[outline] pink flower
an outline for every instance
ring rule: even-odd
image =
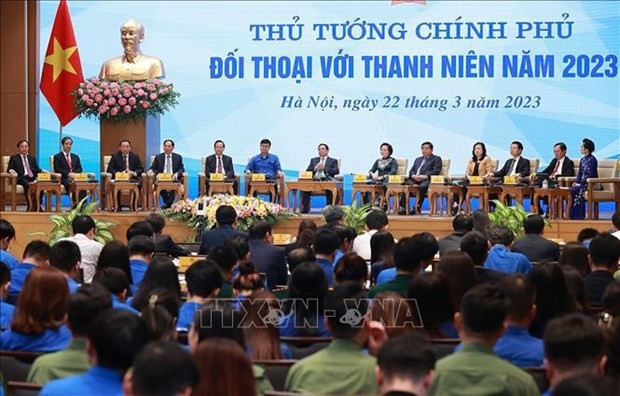
[[[101,88],[103,89],[107,89],[108,87],[108,83],[106,82],[102,82],[100,85]]]
[[[83,101],[87,101],[89,98],[89,96],[85,94],[84,95],[83,94],[81,98],[82,100]]]
[[[161,83],[161,81],[157,79],[153,79],[153,84],[157,84],[156,85]]]
[[[114,105],[116,103],[116,99],[112,97],[113,98],[109,98],[108,100],[108,104],[110,105]]]
[[[127,89],[126,88],[123,92],[123,96],[126,98],[129,98],[132,94],[131,90]]]
[[[132,87],[131,85],[127,83],[123,83],[122,85],[121,83],[121,89],[125,90],[127,89],[131,89]]]
[[[169,88],[164,88],[161,90],[161,94],[167,94],[169,92]]]
[[[86,105],[90,107],[91,106],[93,105],[94,101],[91,99],[87,99],[86,101]]]
[[[125,106],[123,107],[123,111],[126,115],[127,114],[131,112],[131,106]]]
[[[158,96],[157,94],[153,92],[153,94],[152,92],[149,96],[149,97],[151,100],[155,100],[159,97]]]
[[[154,91],[156,90],[156,86],[153,84],[148,84],[146,88],[147,88],[148,91]]]
[[[110,114],[111,116],[115,116],[118,112],[118,107],[114,107],[110,109]]]
[[[83,82],[82,81],[79,85],[80,88],[85,88],[86,84]]]
[[[111,93],[114,96],[118,96],[120,92],[119,93],[119,89],[115,88],[112,88]]]
[[[118,104],[121,106],[125,106],[127,104],[127,100],[128,99],[122,98],[118,100]]]
[[[92,83],[88,82],[86,85],[87,90],[88,89],[90,89],[94,88],[94,85]]]
[[[99,103],[103,100],[103,96],[101,94],[97,94],[95,97],[95,101],[98,103]]]
[[[106,89],[103,91],[103,95],[106,95],[104,96],[109,97],[111,93],[110,89]]]
[[[137,95],[140,96],[145,96],[145,91],[142,89],[138,89],[137,91]]]
[[[100,106],[98,110],[99,114],[101,114],[105,113],[108,109],[108,108],[109,107],[101,105],[103,106]]]
[[[99,79],[96,77],[92,77],[90,80],[92,83],[97,84],[99,83]]]
[[[136,104],[136,98],[134,97],[130,97],[128,100],[128,104],[133,106],[134,105]]]
[[[78,95],[82,96],[84,94],[84,90],[82,89],[78,89],[77,91]]]
[[[150,104],[148,102],[144,101],[142,102],[141,103],[143,108],[146,109],[150,107]]]
[[[98,94],[100,91],[100,89],[96,87],[95,87],[91,90],[96,94]]]
[[[119,84],[115,82],[112,82],[109,86],[109,88],[113,89],[117,89],[119,88]]]
[[[143,88],[146,84],[142,82],[137,82],[134,86],[134,88],[139,89],[139,88]]]

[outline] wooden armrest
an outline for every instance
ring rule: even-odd
[[[16,179],[17,177],[16,173],[15,175],[8,172],[1,172],[0,175],[0,177],[7,177]]]
[[[198,175],[199,178],[206,178],[206,174],[203,172],[199,172]]]
[[[620,178],[588,178],[587,180],[588,184],[593,183],[620,183]]]

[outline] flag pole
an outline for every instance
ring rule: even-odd
[[[63,127],[61,123],[60,122],[59,131],[59,141],[60,151],[64,150],[63,149],[62,141],[63,137]]]

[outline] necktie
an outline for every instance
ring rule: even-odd
[[[221,158],[219,155],[217,158],[217,173],[223,173],[223,168]]]
[[[129,166],[128,155],[124,155],[123,157],[124,157],[125,166],[127,171],[129,170]]]
[[[516,174],[516,170],[517,160],[513,158],[510,170],[509,175],[513,175]]]
[[[165,173],[172,173],[172,166],[171,159],[170,155],[167,155],[166,158]]]
[[[420,175],[421,174],[421,170],[425,163],[426,158],[424,156],[423,159],[420,165],[417,170],[416,175]]]
[[[29,165],[26,154],[22,156],[23,162],[23,164],[25,172],[28,177],[33,177],[33,174]]]
[[[69,168],[70,172],[74,172],[73,171],[70,155],[69,153],[66,153],[66,158]]]
[[[326,177],[323,169],[319,169],[316,173],[315,176],[317,179],[321,179]],[[320,164],[323,165],[324,165],[325,161],[325,159],[326,158],[322,157],[320,159]]]
[[[559,159],[556,163],[556,164],[552,173],[551,172],[551,176],[555,176],[559,168],[560,163]]]

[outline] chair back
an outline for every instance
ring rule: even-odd
[[[598,162],[598,178],[616,178],[620,177],[619,173],[620,171],[620,160],[610,159],[606,159]],[[614,183],[603,183],[601,184],[603,191],[607,191],[614,192]]]
[[[265,374],[273,386],[274,390],[279,391],[285,391],[285,386],[286,378],[291,366],[298,361],[296,360],[253,360],[252,363],[262,366],[265,370]]]
[[[408,167],[408,159],[400,158],[398,158],[396,159],[398,167],[397,170],[397,175],[402,175],[406,176],[407,175]]]
[[[11,396],[34,396],[39,395],[42,389],[41,385],[33,383],[16,381],[10,381],[6,384],[7,394]]]
[[[155,155],[151,155],[150,157],[150,161],[149,164],[145,164],[145,167],[148,171],[152,165],[154,161],[155,157]]]
[[[450,166],[451,164],[451,160],[449,159],[442,159],[442,166],[441,170],[440,175],[445,176],[447,176],[449,173]]]
[[[540,160],[536,158],[532,159],[530,159],[530,176],[531,174],[535,174],[537,173],[540,162]]]
[[[493,159],[494,167],[494,171],[497,171],[499,167],[499,159],[495,159],[494,161]]]
[[[541,394],[549,389],[550,383],[547,377],[546,373],[546,369],[542,367],[528,367],[523,369],[530,374],[536,383],[538,387]]]
[[[9,165],[10,156],[2,156],[2,165],[1,172],[4,173],[8,172],[8,163]],[[5,178],[4,183],[5,183],[4,188],[4,192],[9,192],[11,187],[10,183],[9,178]],[[1,209],[4,210],[4,208]]]
[[[580,160],[578,159],[574,160],[573,159],[574,169],[574,176],[576,177],[579,171],[579,168]]]
[[[49,158],[50,171],[53,172],[55,172],[54,165],[54,156],[52,155],[50,155]]]
[[[341,158],[333,158],[336,159],[338,166],[338,174],[334,176],[337,178],[339,178],[342,172],[341,161],[342,163]]]
[[[111,160],[111,155],[104,155],[102,159],[102,168],[101,172],[107,172],[107,170],[109,163]]]
[[[200,167],[199,172],[204,172],[206,164],[207,156],[203,156],[202,155],[200,164],[201,163]]]

